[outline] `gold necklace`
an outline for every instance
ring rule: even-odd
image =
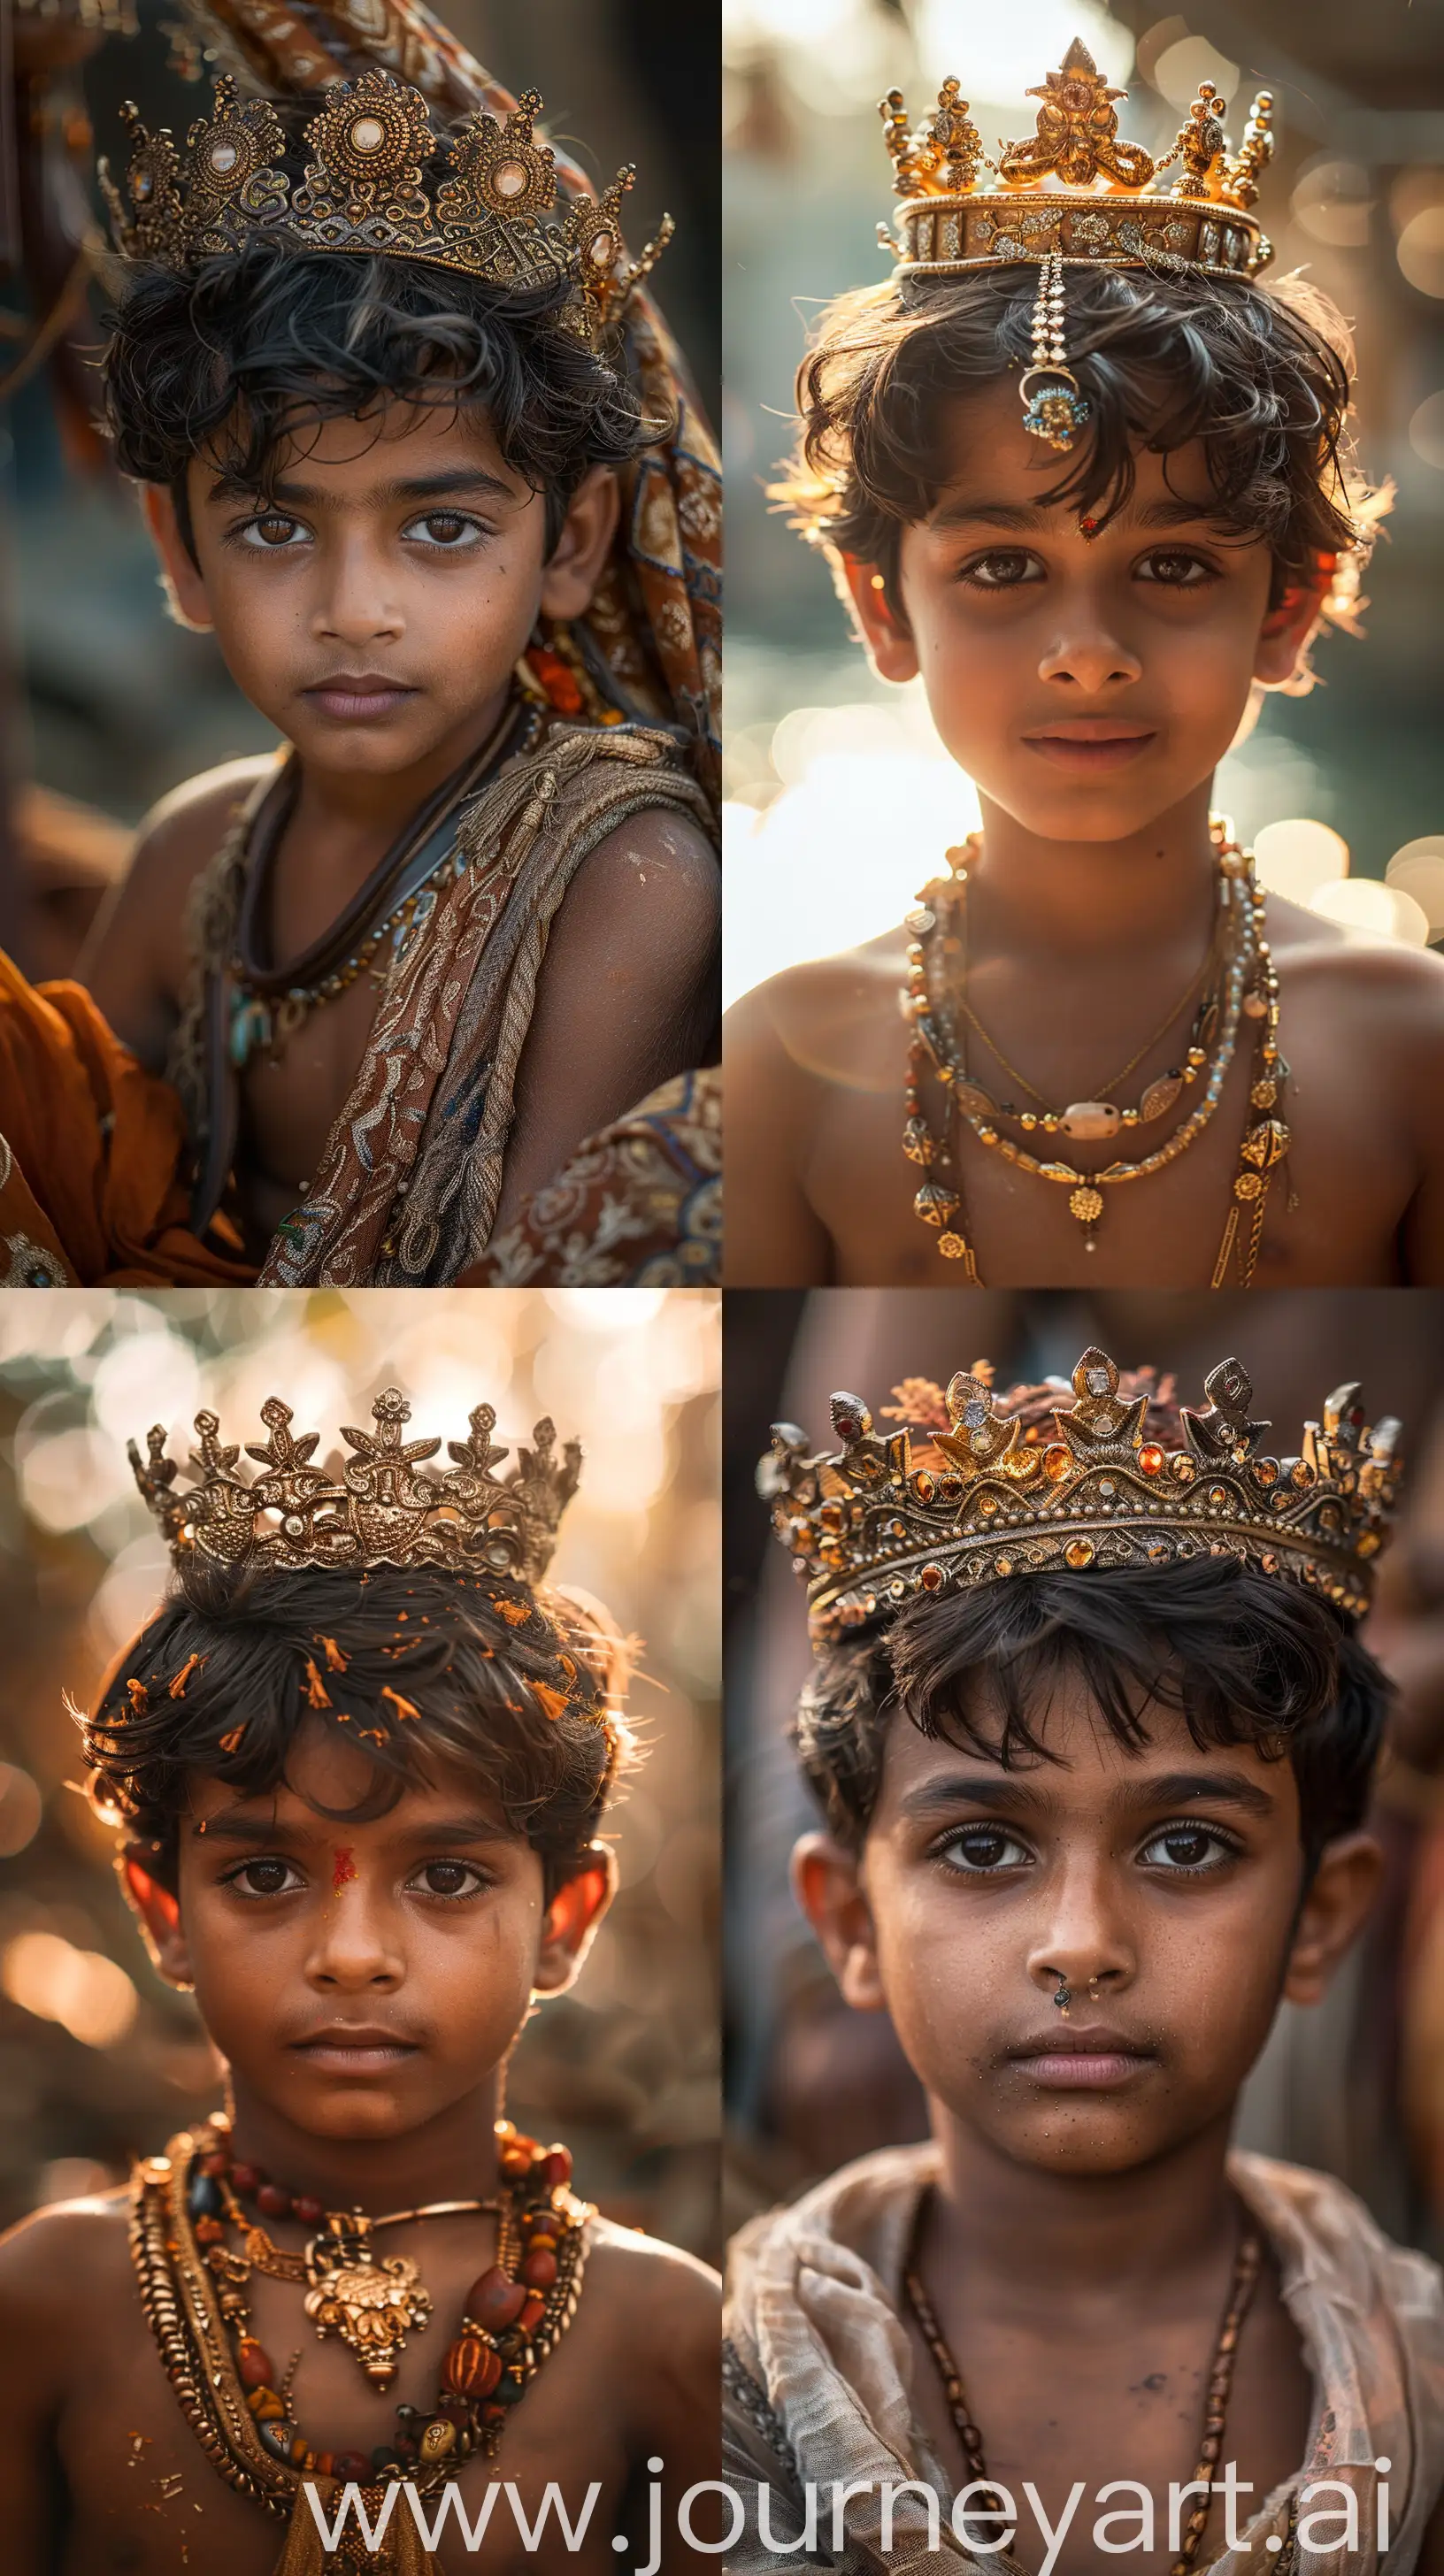
[[[1220,818],[1209,825],[1218,854],[1220,915],[1230,915],[1223,972],[1221,1031],[1201,1100],[1163,1145],[1136,1162],[1116,1162],[1089,1176],[1061,1159],[1042,1161],[1000,1133],[992,1121],[1001,1113],[969,1073],[930,970],[930,949],[940,957],[964,891],[955,880],[935,880],[924,888],[907,923],[913,933],[904,1008],[913,1023],[903,1144],[907,1157],[929,1171],[914,1197],[914,1213],[936,1233],[942,1257],[961,1262],[965,1285],[982,1285],[974,1247],[969,1240],[961,1183],[946,1140],[934,1134],[923,1111],[918,1081],[927,1063],[981,1143],[1018,1168],[1068,1188],[1070,1212],[1084,1229],[1085,1249],[1094,1250],[1106,1189],[1163,1170],[1194,1143],[1216,1109],[1245,1016],[1259,1024],[1250,1109],[1274,1112],[1288,1073],[1278,1048],[1279,986],[1265,930],[1265,899],[1253,880],[1251,854],[1237,849]],[[1238,1285],[1251,1286],[1256,1267],[1270,1176],[1289,1149],[1289,1130],[1282,1118],[1270,1114],[1245,1126],[1232,1196],[1211,1286],[1224,1286],[1236,1261]],[[1039,1117],[1015,1112],[1027,1126],[1063,1127],[1080,1137],[1113,1135],[1121,1125],[1142,1123],[1143,1103],[1132,1115],[1107,1102],[1087,1102]],[[1161,1114],[1208,1061],[1206,1050],[1194,1048],[1167,1100],[1149,1113]]]

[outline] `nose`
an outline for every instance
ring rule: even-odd
[[[1075,687],[1092,699],[1114,694],[1139,680],[1143,672],[1139,657],[1110,630],[1106,618],[1079,600],[1066,626],[1060,630],[1040,657],[1039,677],[1066,690]]]
[[[392,1991],[401,1983],[405,1966],[394,1936],[393,1915],[378,1891],[372,1889],[365,1871],[343,1872],[338,1862],[331,1895],[320,1916],[305,1972],[314,1989],[327,1992]]]
[[[1025,1963],[1029,1982],[1064,2009],[1126,1990],[1135,1972],[1135,1959],[1127,1928],[1109,1902],[1101,1870],[1087,1861],[1069,1870],[1056,1889],[1053,1902],[1040,1920]]]
[[[395,572],[382,547],[364,527],[342,531],[320,554],[321,577],[311,618],[314,640],[360,649],[377,642],[396,642],[404,631],[405,619],[396,585]]]

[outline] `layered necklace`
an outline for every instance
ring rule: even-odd
[[[1179,2552],[1171,2563],[1170,2576],[1191,2576],[1208,2519],[1211,2481],[1220,2459],[1240,2333],[1260,2275],[1263,2248],[1256,2230],[1246,2228],[1236,2254],[1230,2290],[1208,2374],[1198,2466],[1194,2472],[1194,2484],[1204,2489],[1184,2528]],[[976,2509],[978,2517],[1007,2518],[986,2466],[981,2435],[971,2415],[961,2376],[920,2277],[916,2252],[925,2200],[923,2200],[904,2272],[905,2296],[935,2365],[948,2412],[962,2449],[970,2482],[986,2491]],[[1277,2563],[1282,2573],[1295,2565],[1292,2514],[1289,2545]]]
[[[1184,994],[1097,1096],[1056,1109],[1001,1052],[967,998],[967,867],[982,849],[978,834],[949,855],[951,874],[926,884],[906,922],[910,937],[904,1010],[912,1025],[903,1150],[926,1174],[914,1197],[914,1212],[935,1234],[942,1257],[960,1262],[967,1285],[981,1284],[950,1133],[936,1134],[923,1109],[920,1083],[930,1068],[955,1113],[985,1147],[1016,1168],[1063,1187],[1088,1251],[1094,1250],[1109,1188],[1161,1171],[1189,1149],[1213,1117],[1245,1023],[1257,1030],[1249,1106],[1212,1286],[1251,1285],[1256,1268],[1270,1177],[1289,1149],[1289,1129],[1278,1111],[1288,1070],[1279,1052],[1279,984],[1265,932],[1265,898],[1254,880],[1252,854],[1239,849],[1221,817],[1209,822],[1217,870],[1214,924],[1208,955]],[[1003,1128],[1093,1142],[1152,1125],[1192,1093],[1188,1112],[1160,1145],[1135,1160],[1117,1160],[1090,1175],[1059,1155],[1041,1157]],[[1147,1083],[1136,1103],[1121,1107],[1113,1096],[1199,995],[1187,1044],[1177,1065]],[[994,1098],[969,1065],[965,1027],[971,1027],[1030,1105]]]
[[[379,2506],[387,2483],[406,2478],[425,2496],[442,2487],[475,2454],[495,2455],[508,2418],[574,2318],[580,2295],[592,2209],[569,2192],[571,2160],[565,2147],[545,2147],[504,2120],[496,2124],[499,2190],[492,2198],[438,2203],[370,2218],[359,2210],[328,2212],[318,2201],[292,2194],[233,2155],[227,2115],[217,2114],[203,2130],[175,2137],[165,2155],[139,2164],[133,2186],[130,2244],[143,2306],[178,2403],[214,2466],[231,2486],[304,2534],[312,2527],[302,2482],[357,2482],[370,2506]],[[250,2278],[256,2272],[297,2284],[319,2340],[334,2335],[352,2351],[371,2387],[388,2387],[410,2334],[425,2329],[434,2305],[410,2258],[378,2255],[377,2233],[406,2222],[474,2213],[496,2216],[497,2258],[468,2291],[456,2333],[442,2356],[435,2399],[428,2410],[398,2405],[396,2434],[368,2452],[316,2450],[296,2420],[291,2388],[301,2354],[282,2373],[250,2331]],[[275,2246],[263,2221],[296,2218],[314,2231],[302,2252]],[[403,2565],[414,2525],[398,2514],[392,2523]],[[388,2558],[367,2554],[364,2565],[384,2570]]]

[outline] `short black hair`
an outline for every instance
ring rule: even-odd
[[[1010,1769],[1022,1760],[1053,1759],[1041,1730],[1052,1692],[1065,1672],[1081,1678],[1102,1723],[1125,1750],[1148,1742],[1147,1703],[1178,1709],[1200,1748],[1250,1743],[1266,1758],[1290,1760],[1297,1783],[1306,1872],[1311,1875],[1326,1842],[1359,1826],[1365,1816],[1393,1688],[1345,1614],[1327,1600],[1226,1554],[1171,1565],[1028,1573],[904,1606],[884,1628],[824,1648],[802,1695],[794,1729],[802,1766],[836,1839],[860,1850],[878,1801],[888,1726],[900,1719]]]
[[[1139,447],[1166,455],[1202,439],[1220,526],[1248,539],[1267,538],[1275,559],[1274,605],[1291,586],[1317,584],[1320,565],[1335,560],[1324,613],[1347,624],[1385,494],[1371,492],[1354,461],[1348,432],[1354,356],[1346,323],[1322,291],[1294,275],[1268,291],[1240,278],[1083,266],[1067,273],[1067,358],[1091,411],[1078,451],[1043,496],[1103,523],[1129,500]],[[977,392],[1030,366],[1038,268],[1011,264],[968,275],[900,280],[842,295],[826,308],[796,382],[800,429],[792,465],[771,490],[803,535],[832,555],[877,564],[896,613],[901,532],[929,514],[942,483],[941,410],[947,399]]]
[[[389,1810],[407,1785],[441,1763],[463,1767],[542,1857],[548,1897],[589,1847],[632,1739],[620,1712],[627,1648],[596,1607],[558,1591],[532,1592],[492,1576],[425,1568],[321,1569],[234,1576],[193,1555],[178,1563],[165,1601],[110,1668],[91,1716],[79,1711],[91,1803],[159,1883],[176,1892],[178,1843],[194,1773],[220,1778],[242,1797],[278,1789],[299,1730],[316,1719],[368,1753],[376,1770],[371,1790],[343,1819],[360,1823]]]
[[[503,458],[546,501],[548,550],[554,546],[572,496],[590,469],[630,462],[669,425],[647,421],[629,377],[558,321],[570,284],[510,291],[452,270],[387,255],[315,252],[253,235],[238,253],[209,256],[184,273],[152,264],[135,272],[110,315],[101,369],[105,420],[120,470],[135,479],[171,489],[186,533],[185,479],[191,458],[205,453],[248,488],[265,493],[282,446],[331,418],[358,417],[378,425],[388,404],[484,412]]]

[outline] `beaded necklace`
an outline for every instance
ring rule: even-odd
[[[496,2124],[500,2189],[495,2199],[435,2204],[369,2221],[362,2212],[327,2213],[305,2196],[292,2197],[231,2155],[228,2119],[219,2113],[198,2133],[181,2133],[162,2156],[139,2164],[133,2186],[130,2244],[143,2307],[168,2378],[200,2444],[226,2482],[280,2519],[310,2523],[301,2483],[356,2482],[378,2506],[389,2483],[407,2478],[425,2495],[436,2492],[477,2452],[494,2457],[508,2417],[573,2320],[580,2296],[592,2209],[568,2190],[572,2159],[564,2147],[544,2147],[503,2120]],[[458,2331],[443,2355],[435,2404],[429,2411],[398,2406],[395,2438],[367,2453],[315,2450],[295,2420],[290,2389],[300,2355],[280,2374],[249,2330],[248,2282],[253,2269],[310,2284],[304,2304],[321,2339],[335,2332],[354,2350],[373,2385],[387,2385],[408,2332],[424,2327],[433,2303],[406,2258],[376,2263],[369,2242],[376,2229],[410,2219],[491,2210],[498,2218],[497,2260],[468,2290]],[[324,2223],[301,2255],[274,2246],[262,2227],[246,2224],[239,2198],[252,2197],[264,2215]],[[227,2242],[227,2219],[242,2230],[239,2248]]]
[[[928,1065],[981,1144],[1017,1168],[1069,1189],[1069,1211],[1084,1230],[1085,1250],[1094,1250],[1107,1188],[1146,1177],[1173,1162],[1193,1144],[1214,1115],[1245,1019],[1258,1025],[1249,1107],[1270,1114],[1246,1120],[1229,1208],[1210,1286],[1223,1287],[1236,1263],[1238,1285],[1251,1286],[1257,1262],[1270,1176],[1289,1148],[1289,1128],[1275,1112],[1288,1073],[1278,1047],[1279,984],[1265,932],[1265,897],[1254,881],[1252,855],[1239,849],[1221,817],[1209,823],[1218,861],[1217,983],[1205,989],[1183,1063],[1148,1084],[1138,1105],[1124,1109],[1104,1098],[1053,1111],[1002,1056],[997,1060],[1041,1103],[1037,1112],[995,1102],[970,1070],[945,998],[944,958],[965,956],[967,861],[981,846],[978,834],[950,857],[953,874],[925,885],[906,923],[911,936],[904,1010],[914,1027],[905,1097],[904,1153],[928,1173],[913,1197],[915,1214],[935,1232],[942,1257],[961,1262],[966,1285],[982,1285],[967,1225],[960,1174],[948,1138],[934,1133],[923,1111],[919,1083]],[[1105,1138],[1165,1115],[1189,1086],[1202,1081],[1202,1097],[1163,1144],[1134,1162],[1116,1161],[1089,1175],[1061,1158],[1042,1159],[999,1130],[998,1120],[1082,1139]],[[1191,988],[1149,1044],[1153,1045],[1187,1003]],[[1119,1083],[1148,1050],[1145,1045],[1116,1079]]]
[[[1169,2576],[1190,2576],[1208,2519],[1211,2482],[1221,2454],[1239,2338],[1262,2266],[1262,2245],[1256,2230],[1247,2228],[1236,2253],[1229,2296],[1211,2362],[1205,2400],[1203,2432],[1194,2483],[1205,2491],[1191,2512]],[[986,2490],[977,2516],[996,2518],[1002,2511],[999,2495],[988,2474],[979,2430],[971,2416],[962,2380],[918,2271],[916,2250],[925,2200],[921,2205],[903,2277],[906,2297],[937,2371],[948,2411],[962,2449],[970,2482]]]

